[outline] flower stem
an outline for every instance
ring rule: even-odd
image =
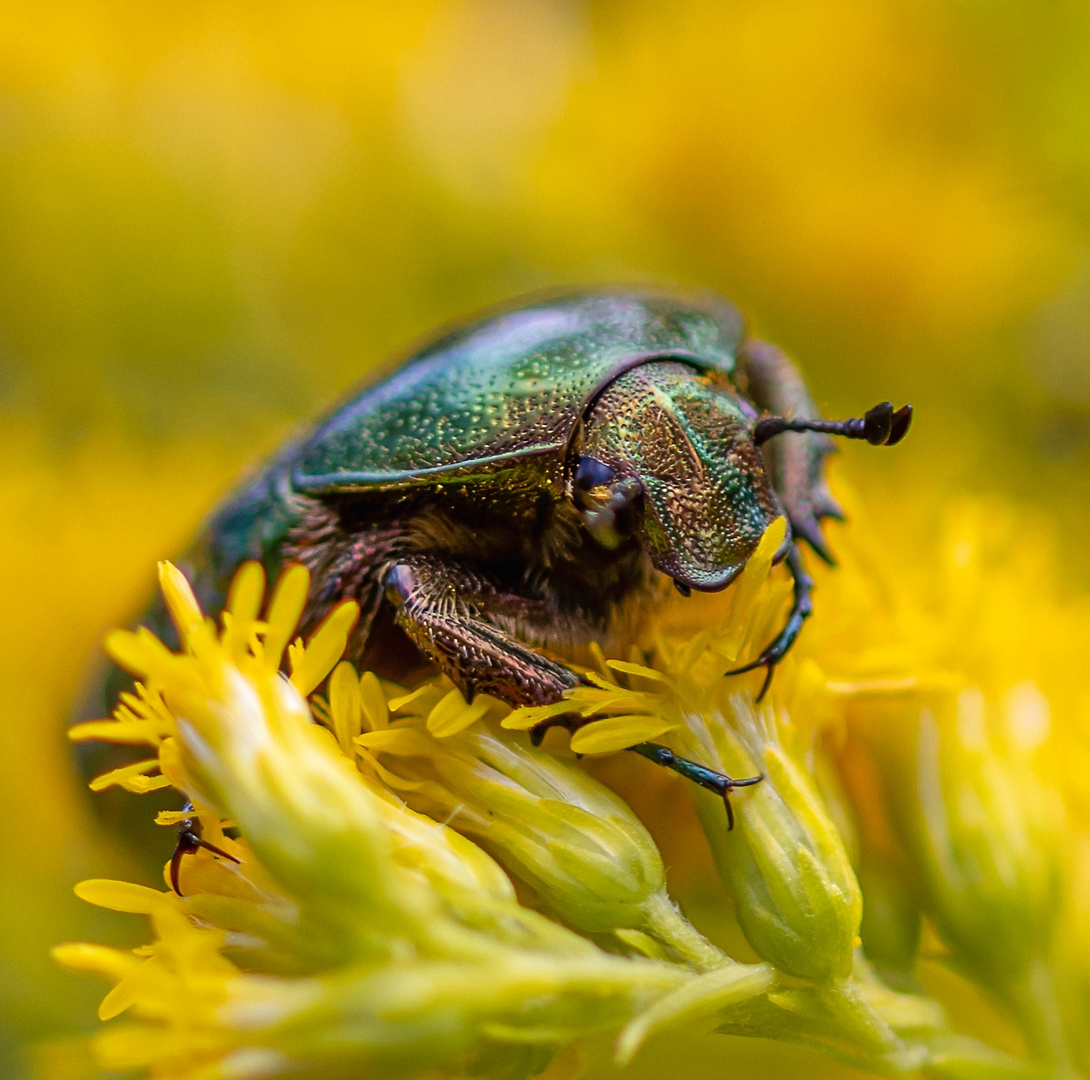
[[[1076,1067],[1069,1045],[1053,971],[1042,957],[1033,957],[1021,979],[1010,985],[1005,996],[1022,1027],[1030,1053],[1036,1058],[1048,1065],[1055,1080],[1076,1080],[1081,1075]]]
[[[665,892],[659,891],[650,897],[644,909],[647,915],[648,927],[680,960],[699,972],[705,972],[717,969],[734,962],[730,957],[704,937],[684,916]]]

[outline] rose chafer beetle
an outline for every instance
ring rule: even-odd
[[[732,673],[773,667],[791,647],[811,609],[811,583],[798,552],[801,539],[831,563],[820,519],[842,516],[824,483],[823,464],[834,434],[890,446],[904,438],[912,412],[883,403],[858,420],[821,421],[797,368],[778,348],[748,336],[739,312],[720,297],[621,289],[525,301],[454,329],[420,351],[384,380],[362,388],[284,452],[213,515],[186,566],[208,611],[220,609],[230,577],[243,560],[260,559],[273,577],[285,561],[301,561],[312,573],[304,630],[317,624],[335,604],[351,597],[362,607],[348,656],[362,666],[401,676],[426,661],[450,677],[468,699],[482,691],[513,705],[553,703],[580,679],[556,654],[597,640],[609,649],[652,600],[664,574],[682,594],[723,589],[740,573],[772,520],[785,513],[790,527],[780,552],[794,579],[794,602],[785,626],[759,657]],[[632,749],[724,795],[742,783],[678,757],[667,748],[647,742]]]

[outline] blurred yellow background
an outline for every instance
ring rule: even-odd
[[[47,949],[59,939],[125,940],[130,933],[70,894],[80,876],[125,872],[74,777],[62,726],[106,628],[130,619],[151,586],[154,560],[175,553],[231,479],[351,383],[439,323],[527,290],[564,283],[646,280],[713,287],[738,301],[760,332],[798,355],[827,413],[857,412],[886,396],[918,406],[914,436],[895,454],[845,451],[842,469],[863,491],[883,529],[926,537],[944,494],[995,493],[1022,504],[1027,519],[1052,531],[1072,593],[1090,581],[1085,535],[1090,473],[1090,4],[1073,0],[1042,5],[1006,0],[658,0],[462,0],[391,3],[13,3],[0,8],[0,793],[0,1076],[28,1075],[64,1058],[64,1043],[92,1029],[100,986],[53,969]],[[849,1075],[812,1057],[730,1041],[731,1063],[784,1075],[800,1066]],[[691,1077],[721,1075],[725,1043],[707,1039]],[[912,504],[925,519],[896,520]]]

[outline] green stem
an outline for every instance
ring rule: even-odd
[[[706,972],[718,969],[733,962],[730,957],[700,934],[683,915],[665,892],[660,891],[652,895],[644,908],[647,918],[647,929],[656,936],[685,963],[697,971]]]
[[[1048,964],[1040,957],[1033,957],[1022,977],[1001,992],[1020,1023],[1030,1052],[1035,1058],[1049,1066],[1055,1080],[1076,1080],[1080,1075],[1069,1047],[1062,1010],[1053,973]]]

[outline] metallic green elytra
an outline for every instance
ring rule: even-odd
[[[791,525],[782,549],[795,582],[795,602],[784,629],[760,656],[737,671],[774,666],[791,646],[811,610],[811,587],[796,544],[803,539],[822,557],[830,558],[819,522],[841,513],[824,485],[823,464],[834,434],[892,446],[907,432],[912,410],[883,403],[858,420],[821,421],[797,368],[779,349],[749,336],[737,310],[718,296],[617,289],[522,301],[447,332],[382,379],[351,396],[304,437],[292,443],[215,513],[183,564],[207,612],[220,610],[230,578],[243,560],[259,559],[273,578],[286,561],[299,561],[312,573],[302,632],[307,633],[341,600],[358,600],[362,613],[349,646],[350,660],[401,681],[438,668],[469,698],[482,691],[515,705],[553,703],[580,680],[563,657],[594,642],[619,656],[667,578],[684,594],[725,588],[744,567],[770,523],[783,514]],[[650,743],[638,751],[725,795],[737,783]]]
[[[699,371],[715,370],[729,377],[734,370],[743,327],[736,310],[723,303],[683,304],[668,296],[583,296],[531,305],[498,315],[449,334],[408,361],[391,379],[370,387],[341,406],[304,444],[292,471],[293,488],[308,495],[484,478],[529,457],[542,457],[551,482],[561,486],[563,457],[578,423],[595,397],[624,372],[649,360],[676,357]]]

